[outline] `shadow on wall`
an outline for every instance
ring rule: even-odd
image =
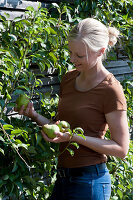
[[[3,7],[6,5],[6,6],[10,7],[11,5],[12,8],[16,8],[17,6],[22,4],[22,0],[0,0],[0,6]]]

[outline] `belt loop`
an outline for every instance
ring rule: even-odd
[[[99,175],[99,167],[96,163],[96,167],[97,175]]]

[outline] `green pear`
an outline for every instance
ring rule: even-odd
[[[55,124],[50,125],[48,124],[45,125],[44,126],[43,124],[42,129],[47,136],[52,139],[56,137],[57,136],[53,133],[55,132],[60,132],[60,131],[59,127]]]
[[[57,124],[61,132],[67,132],[68,130],[69,128],[70,130],[70,124],[66,121],[61,121]]]
[[[29,102],[29,98],[25,95],[24,94],[20,94],[16,101],[17,107],[19,110],[23,104],[24,106],[24,108],[25,110]]]

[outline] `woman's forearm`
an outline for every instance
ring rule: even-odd
[[[52,121],[41,115],[37,113],[33,116],[35,117],[30,118],[33,119],[31,120],[37,123],[38,125],[43,126],[44,124],[48,124],[52,123]],[[53,121],[53,123],[54,123],[54,122]]]
[[[86,139],[85,139],[80,136],[74,135],[71,141],[77,142],[77,143],[85,146],[99,153],[117,157],[124,158],[126,156],[128,149],[128,148],[123,147],[119,145],[119,144],[112,140],[101,139],[99,138],[92,137],[86,136]]]

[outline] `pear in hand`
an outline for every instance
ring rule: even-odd
[[[55,132],[60,132],[60,131],[59,127],[55,124],[50,125],[48,124],[45,125],[44,126],[43,124],[42,129],[47,136],[52,139],[56,137],[57,136],[53,133]]]
[[[20,94],[16,101],[17,107],[19,110],[23,104],[24,106],[24,108],[25,110],[29,102],[29,98],[25,95],[24,94]]]
[[[59,127],[61,132],[67,132],[68,130],[69,128],[70,130],[70,124],[68,122],[64,121],[60,121],[57,125]]]

